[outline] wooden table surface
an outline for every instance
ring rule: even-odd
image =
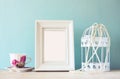
[[[78,71],[64,72],[10,72],[6,70],[0,70],[0,79],[120,79],[120,70],[113,71],[107,72],[86,72]]]

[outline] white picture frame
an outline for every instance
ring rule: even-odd
[[[71,20],[36,20],[35,23],[35,70],[38,71],[66,71],[73,70],[75,69],[74,58],[74,38],[73,25],[73,21]]]

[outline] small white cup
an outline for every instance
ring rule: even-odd
[[[31,62],[31,58],[26,56],[26,54],[16,53],[11,53],[9,54],[10,58],[10,63],[12,67],[14,67],[18,64],[20,63],[24,63],[24,65]],[[26,60],[28,60],[29,58],[29,61],[26,62]],[[23,65],[23,67],[24,67],[24,66]]]

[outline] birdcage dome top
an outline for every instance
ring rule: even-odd
[[[81,39],[81,44],[82,42],[81,46],[109,46],[110,42],[110,38],[107,30],[103,24],[98,24],[96,23],[94,24],[88,28],[84,31],[82,36]]]

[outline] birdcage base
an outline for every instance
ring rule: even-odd
[[[110,71],[110,63],[82,63],[82,71]]]

